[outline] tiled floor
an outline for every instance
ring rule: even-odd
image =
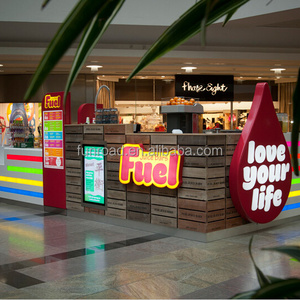
[[[199,242],[132,229],[66,216],[47,213],[32,209],[0,203],[0,298],[29,299],[70,299],[164,299],[206,299],[229,298],[237,293],[259,287],[248,251],[248,244],[252,233],[208,243]],[[253,254],[258,265],[266,274],[282,277],[293,276],[300,277],[300,265],[288,257],[269,251],[261,251],[261,247],[267,247],[286,244],[300,245],[300,221],[254,233]]]

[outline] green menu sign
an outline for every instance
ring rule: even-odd
[[[96,204],[105,205],[105,159],[103,152],[104,148],[103,146],[99,146],[83,145],[84,154],[83,161],[83,165],[84,169],[83,171],[84,179],[83,177],[84,185],[84,197],[83,201],[86,203],[92,203]]]

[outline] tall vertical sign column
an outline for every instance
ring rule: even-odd
[[[58,92],[56,93],[49,93],[44,96],[42,109],[43,121],[43,175],[44,197],[44,206],[66,209],[66,197],[65,162],[64,133],[64,111],[63,102],[64,92]],[[69,93],[67,98],[71,98]]]

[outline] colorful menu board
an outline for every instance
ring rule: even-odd
[[[63,110],[55,110],[51,111],[43,111],[43,136],[44,158],[44,168],[63,169],[64,167],[64,162],[63,155],[64,151],[63,144]]]
[[[83,161],[83,170],[84,192],[84,196],[83,201],[86,203],[91,203],[96,204],[105,205],[105,157],[103,152],[104,148],[103,146],[97,146],[83,145],[84,152]]]

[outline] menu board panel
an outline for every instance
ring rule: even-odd
[[[83,203],[88,203],[101,205],[105,206],[105,164],[104,147],[102,146],[83,145]]]
[[[60,169],[64,169],[64,159],[63,154],[64,156],[63,141],[63,110],[53,110],[51,111],[43,111],[43,136],[44,158],[44,168]]]

